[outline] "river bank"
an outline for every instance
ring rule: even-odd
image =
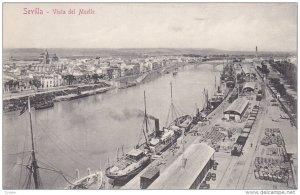
[[[113,87],[104,82],[100,82],[100,83],[84,85],[85,86],[69,86],[66,88],[59,89],[51,91],[48,91],[40,93],[35,93],[33,97],[31,98],[32,104],[31,102],[32,107],[33,107],[38,104],[45,101],[53,101],[57,98],[59,97],[70,96],[74,96],[78,95],[78,92],[83,93],[89,95],[91,95],[107,91]],[[6,112],[21,110],[25,104],[27,100],[29,95],[25,95],[20,97],[4,100],[3,101],[3,111]]]

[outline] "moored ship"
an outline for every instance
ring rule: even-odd
[[[151,155],[148,150],[147,147],[144,147],[144,144],[139,145],[139,143],[136,147],[119,159],[117,157],[117,162],[110,166],[110,164],[107,169],[106,168],[105,174],[108,178],[113,179],[119,181],[129,180],[130,179],[136,175],[146,167],[151,161]],[[144,92],[144,101],[145,109],[144,118],[144,122],[146,129],[143,128],[143,133],[145,137],[146,142],[146,146],[148,142],[147,136],[148,132],[148,117],[146,109],[146,103],[145,90]]]
[[[155,121],[155,131],[147,137],[146,147],[154,154],[160,154],[164,152],[168,149],[174,144],[175,144],[182,133],[182,129],[174,124],[173,126],[169,126],[168,128],[163,127],[161,130],[159,127],[159,121],[158,119],[154,119]]]
[[[90,190],[102,189],[104,186],[104,179],[102,171],[97,171],[93,173],[90,173],[90,171],[88,168],[88,175],[81,178],[79,178],[79,171],[77,172],[77,176],[75,181],[71,183],[70,181],[65,189],[73,190],[80,189],[92,189]]]
[[[135,82],[126,82],[126,83],[119,87],[119,89],[124,89],[135,86],[138,84]]]
[[[54,107],[54,102],[52,101],[47,101],[39,103],[34,106],[35,110],[47,109],[48,108]]]
[[[108,167],[105,172],[106,176],[111,179],[118,180],[127,180],[131,178],[136,175],[142,170],[149,164],[151,159],[149,154],[146,154],[144,150],[143,152],[141,149],[137,148],[133,149],[124,156],[117,161],[114,165]]]
[[[216,92],[209,101],[210,107],[211,105],[212,110],[216,109],[222,102],[223,101],[225,96],[221,88],[222,84],[221,79],[220,82],[220,86],[217,87],[216,81],[216,76],[215,79],[215,89],[217,88],[217,91]]]

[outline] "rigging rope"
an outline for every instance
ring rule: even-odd
[[[91,165],[95,168],[98,166],[96,165],[92,162],[87,159],[89,158],[87,158],[77,151],[72,148],[74,147],[72,147],[65,142],[58,136],[53,132],[51,132],[49,127],[47,126],[49,125],[43,125],[50,131],[46,131],[52,133],[53,136],[55,137],[63,144],[73,152],[77,155],[81,157],[81,158],[87,160],[85,161],[91,164],[89,165]],[[50,138],[50,134],[46,133],[42,128],[43,132],[45,132]],[[42,125],[43,127],[42,121],[39,121]],[[80,164],[82,165],[81,162]]]
[[[59,145],[55,143],[55,142],[50,136],[50,134],[49,136],[43,128],[40,128],[48,137],[53,144],[57,147],[57,150],[58,148],[60,152],[65,154],[66,156],[67,157],[75,163],[82,164],[80,165],[86,166],[80,162],[76,160],[75,160],[65,152],[63,150]]]
[[[26,144],[28,131],[26,130],[25,132],[25,137],[23,146],[22,159],[21,163],[23,164],[24,157]],[[21,180],[23,168],[21,165],[20,176],[19,175],[18,189],[20,186]],[[28,122],[26,119],[26,129],[28,128]]]
[[[49,162],[46,163],[41,161],[40,159],[39,162],[41,162],[45,164],[47,166],[54,169],[58,170],[58,168],[56,168],[56,166]],[[37,153],[38,155],[46,160],[48,160],[45,156],[40,153]],[[71,176],[66,174],[67,176],[73,179],[75,179],[75,178]]]

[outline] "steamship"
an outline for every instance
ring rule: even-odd
[[[136,147],[129,152],[122,156],[120,159],[117,156],[117,162],[112,165],[111,167],[109,164],[107,170],[106,168],[105,174],[108,178],[119,181],[126,181],[132,178],[145,168],[151,161],[151,155],[149,151],[143,144],[139,145],[139,143]],[[146,110],[146,100],[145,91],[144,94],[144,102],[145,108],[144,123],[146,127],[146,129],[143,128],[143,133],[145,137],[146,143],[148,142],[147,136],[148,128],[148,116]]]
[[[152,156],[156,154],[160,154],[170,148],[177,140],[181,134],[181,128],[175,125],[169,128],[165,128],[159,129],[159,119],[152,117],[148,116],[146,110],[146,99],[144,94],[145,114],[144,119],[145,129],[143,129],[143,133],[146,141],[142,144],[137,146],[129,152],[125,154],[122,158],[118,159],[114,165],[108,167],[105,173],[107,177],[118,181],[122,181],[131,179],[141,171],[147,166],[154,160]],[[149,134],[148,127],[148,120],[150,119],[154,120],[155,124],[155,129]]]

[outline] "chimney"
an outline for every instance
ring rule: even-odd
[[[78,179],[79,179],[79,170],[77,168],[75,171],[75,178]]]
[[[258,47],[256,45],[256,59],[258,56]]]
[[[91,173],[91,172],[90,168],[87,168],[87,174],[90,175]]]
[[[156,135],[159,135],[160,134],[159,127],[159,119],[155,118],[154,121],[155,119],[155,129]]]

